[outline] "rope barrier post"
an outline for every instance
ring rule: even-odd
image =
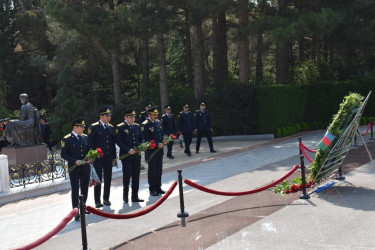
[[[184,227],[186,226],[185,219],[185,218],[189,216],[189,215],[184,209],[184,201],[183,190],[182,175],[182,171],[180,168],[178,171],[177,169],[178,175],[179,190],[180,204],[180,210],[181,210],[177,215],[178,218],[181,218],[181,226]]]
[[[299,145],[303,144],[302,143],[302,139],[303,138],[299,137]],[[302,155],[302,151],[300,147],[299,148],[299,155]]]
[[[79,197],[80,202],[79,205],[80,214],[81,220],[81,228],[82,242],[83,250],[87,250],[88,248],[87,240],[86,225],[85,214],[86,206],[84,202],[84,196],[81,194]]]
[[[306,192],[306,180],[305,169],[304,158],[303,154],[300,154],[300,162],[301,172],[302,184],[302,188],[303,194],[302,194],[298,197],[301,199],[309,199],[310,197]]]
[[[358,148],[359,146],[357,143],[357,133],[355,133],[354,140],[353,148]]]
[[[375,138],[373,136],[373,119],[371,116],[370,121],[371,135],[370,140],[375,140]]]
[[[342,172],[341,165],[338,170],[338,177],[337,175],[336,180],[345,180],[345,176],[342,175]]]

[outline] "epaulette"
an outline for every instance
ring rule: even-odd
[[[68,135],[64,136],[65,139],[69,138],[71,135],[72,134],[66,134]]]
[[[182,114],[184,112],[182,111],[179,113]]]
[[[196,112],[199,112],[201,110],[196,110]]]
[[[144,111],[141,112],[142,114],[146,112]]]
[[[146,125],[148,122],[147,118],[146,120],[142,122],[142,125]]]
[[[94,122],[96,123],[91,124],[91,126],[95,126],[99,125],[99,122]]]
[[[108,126],[113,127],[113,125],[112,124],[108,124]]]
[[[138,123],[134,123],[134,125],[140,125]]]
[[[87,137],[87,135],[83,133],[82,132],[82,136]]]
[[[155,120],[158,122],[160,122],[160,120],[158,119]]]
[[[166,116],[166,114],[163,114],[162,117]]]
[[[116,126],[119,127],[120,127],[124,125],[124,123],[121,123]]]

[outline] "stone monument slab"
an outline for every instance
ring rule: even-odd
[[[2,149],[2,154],[7,155],[8,157],[8,162],[9,166],[12,166],[24,163],[32,163],[41,162],[47,159],[48,149],[46,145],[44,144],[38,144],[40,145],[36,145],[21,147],[7,147]]]

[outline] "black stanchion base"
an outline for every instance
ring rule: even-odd
[[[375,140],[375,138],[369,138],[369,140]]]
[[[299,197],[299,199],[310,199],[310,195],[306,194],[301,194]]]
[[[336,180],[345,180],[345,176],[338,176],[337,175]]]
[[[177,215],[178,218],[184,218],[189,216],[190,215],[186,212],[179,212]]]

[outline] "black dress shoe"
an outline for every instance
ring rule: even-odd
[[[190,158],[191,156],[191,152],[188,152],[187,154]]]
[[[124,196],[123,199],[124,202],[127,203],[128,203],[129,200],[127,196]]]
[[[196,151],[196,154],[199,154],[199,151]]]
[[[217,153],[217,151],[213,150],[209,151],[212,153]]]
[[[132,202],[144,202],[144,200],[139,198],[132,198]]]
[[[95,207],[98,208],[103,207],[103,204],[99,202],[100,203],[96,203]]]
[[[107,206],[111,206],[111,202],[108,200],[106,200],[102,203]]]
[[[167,157],[170,159],[174,159],[176,157],[172,156]]]
[[[75,216],[75,220],[78,221],[80,220],[80,214],[76,214]]]
[[[150,195],[153,196],[159,196],[159,193],[156,191],[150,191]]]
[[[159,192],[157,193],[161,194],[165,194],[165,191],[161,189],[157,191]]]

